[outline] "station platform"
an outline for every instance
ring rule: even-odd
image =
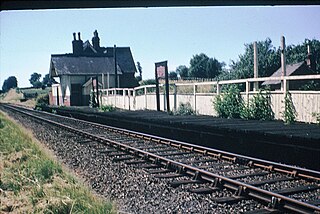
[[[195,144],[240,154],[282,163],[300,166],[320,171],[320,126],[315,124],[297,123],[286,125],[281,121],[266,121],[235,119],[229,119],[200,115],[190,115],[186,116],[170,115],[165,112],[161,112],[145,110],[137,111],[129,111],[125,110],[110,112],[102,112],[86,107],[65,107],[61,108],[55,107],[45,107],[42,109],[51,113],[53,109],[59,114],[117,127],[146,133]]]

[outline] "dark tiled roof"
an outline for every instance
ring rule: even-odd
[[[304,65],[304,62],[298,62],[300,63],[291,64],[287,65],[286,68],[286,75],[289,76],[291,75],[302,66]],[[272,81],[266,81],[262,83],[262,85],[266,85],[279,84],[282,82],[278,80],[274,80]],[[278,70],[273,73],[270,77],[281,77],[282,73],[281,68],[281,66]]]
[[[124,73],[135,73],[136,71],[136,67],[133,58],[130,48],[131,47],[116,47],[116,52],[117,62],[121,69]],[[113,52],[114,48],[112,47],[107,47],[106,50],[106,54],[109,56],[113,56]]]
[[[76,56],[72,54],[52,55],[51,58],[50,73],[53,75],[77,75],[96,74],[107,73],[114,74],[114,66],[113,47],[106,48],[101,48],[105,53],[84,53],[80,56]],[[130,47],[116,47],[116,53],[118,70],[118,74],[125,73],[135,73],[136,69],[133,58],[131,52]],[[84,44],[85,49],[93,49],[89,42]]]
[[[103,74],[101,73],[108,74],[106,73],[114,74],[114,62],[113,58],[107,57],[95,57],[77,56],[77,57],[70,55],[52,55],[51,60],[50,71],[56,71],[51,73],[58,76],[63,75],[75,75],[98,74]],[[118,73],[121,74],[121,72],[118,68]]]
[[[83,44],[83,51],[86,52],[88,48],[89,50],[89,51],[93,53],[97,53],[97,52],[94,48],[90,43],[88,40]]]

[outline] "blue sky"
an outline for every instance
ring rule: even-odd
[[[82,41],[91,40],[94,30],[98,30],[101,46],[130,46],[132,51],[135,62],[139,61],[143,67],[143,79],[153,78],[154,72],[154,62],[168,60],[169,71],[173,70],[180,65],[189,65],[190,58],[195,54],[204,53],[228,64],[233,60],[238,60],[238,55],[244,53],[244,44],[259,40],[264,40],[268,37],[272,40],[275,47],[279,47],[281,34],[285,36],[287,44],[298,44],[303,42],[305,38],[320,40],[320,6],[301,6],[277,7],[266,6],[262,7],[192,7],[170,8],[143,8],[60,10],[0,11],[0,87],[9,76],[16,76],[18,80],[18,87],[30,86],[28,79],[33,72],[38,72],[43,76],[49,72],[50,55],[68,53],[72,52],[71,42],[73,38],[72,32],[81,32]]]

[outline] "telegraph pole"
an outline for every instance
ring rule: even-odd
[[[115,76],[115,88],[118,88],[118,79],[117,66],[116,51],[116,45],[114,45],[113,53],[114,57],[114,62]]]

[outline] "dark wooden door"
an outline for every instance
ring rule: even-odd
[[[81,84],[71,84],[71,90],[70,105],[73,106],[81,106],[82,104],[82,88]]]

